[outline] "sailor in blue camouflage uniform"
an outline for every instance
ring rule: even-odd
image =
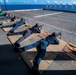
[[[32,34],[35,33],[40,33],[42,28],[42,25],[39,25],[37,22],[33,27],[29,28],[26,30],[20,32],[16,32],[10,35],[17,35],[22,34],[22,37],[17,40],[14,45],[17,47],[21,46],[20,45],[20,41],[21,42]]]
[[[36,47],[37,51],[37,54],[33,61],[33,68],[34,68],[38,69],[39,67],[39,65],[41,61],[45,55],[47,48],[47,46],[51,44],[55,44],[58,45],[59,43],[59,39],[58,41],[57,36],[60,35],[55,32],[53,32],[52,35],[48,35],[47,37],[36,42],[32,44],[25,46],[21,48],[18,48],[18,51],[24,52],[22,51],[28,50],[32,48]]]
[[[8,32],[10,33],[14,33],[14,32],[18,27],[24,25],[22,24],[26,24],[24,19],[22,17],[19,22],[18,20],[15,24],[11,25],[14,27]]]
[[[22,17],[20,20],[13,24],[12,25],[2,26],[2,28],[13,27],[7,34],[10,35],[8,34],[14,33],[14,32],[18,27],[23,25],[27,23],[25,21]]]

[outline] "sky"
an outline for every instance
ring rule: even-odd
[[[62,3],[63,4],[68,4],[66,3],[71,4],[76,4],[76,0],[5,0],[6,2],[9,3],[40,3],[47,4],[45,3],[52,4],[50,3],[54,4],[57,3],[58,4]],[[0,2],[2,2],[3,4],[4,0],[1,0],[0,0]]]

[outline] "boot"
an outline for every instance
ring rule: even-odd
[[[0,26],[1,25],[4,23],[0,22]]]
[[[9,31],[9,33],[14,33],[14,31]]]
[[[32,71],[37,75],[41,75],[43,74],[39,71],[38,67],[39,69],[39,65],[35,64],[34,64],[32,68]]]
[[[18,48],[16,47],[14,48],[16,52],[22,53],[24,50],[22,48]]]
[[[17,47],[20,47],[20,44],[18,43],[13,44]]]

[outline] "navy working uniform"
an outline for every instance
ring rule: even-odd
[[[47,36],[45,39],[42,39],[34,43],[23,47],[18,49],[20,51],[21,50],[26,51],[24,50],[28,50],[32,48],[36,47],[37,51],[37,54],[33,61],[35,67],[38,68],[39,65],[41,61],[45,55],[46,51],[48,45],[53,44],[59,44],[59,42],[57,38],[56,39],[56,35],[55,37],[53,32],[52,35]]]
[[[14,16],[10,18],[10,22],[13,22],[17,19],[16,16]],[[8,26],[3,26],[3,28],[10,27]],[[4,22],[0,22],[0,25],[4,24],[2,23]],[[6,21],[7,21],[7,20],[6,19]]]
[[[13,19],[17,19],[15,18],[17,17],[10,14],[8,14],[7,16],[6,14],[5,20],[10,19],[12,22]]]
[[[11,17],[10,20],[12,22],[16,20],[17,19],[15,15],[14,17]]]
[[[15,44],[16,47],[19,47],[21,45],[19,43],[25,39],[29,36],[34,33],[40,33],[41,31],[42,26],[39,26],[37,22],[36,25],[35,25],[31,28],[30,28],[27,30],[25,30],[21,32],[13,33],[16,34],[23,34],[23,36],[16,41]]]
[[[12,33],[20,26],[24,24],[26,24],[24,19],[22,18],[21,17],[20,21],[19,21],[12,25],[14,27],[8,32]]]
[[[22,17],[20,20],[13,24],[12,25],[2,26],[2,28],[13,27],[8,33],[9,36],[10,33],[14,33],[14,31],[20,26],[24,24],[26,24],[24,19]],[[11,19],[14,20],[14,19],[15,18]]]
[[[5,16],[0,18],[1,21],[4,20],[10,19],[14,17],[15,16],[8,14],[10,13],[7,14],[6,12]]]

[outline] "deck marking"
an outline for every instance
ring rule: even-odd
[[[32,21],[38,22],[47,26],[48,25],[50,27],[55,28],[62,31],[74,34],[76,35],[76,33],[71,31],[60,28],[53,25],[42,22],[31,18],[21,16],[17,14],[16,13],[17,16],[22,17],[25,19],[28,18],[30,20],[34,20]],[[15,14],[15,13],[14,12],[14,14]]]
[[[10,10],[5,12],[17,12],[28,11],[32,11],[43,10],[41,9],[27,9],[23,10]]]
[[[64,12],[56,12],[58,13],[54,13],[42,15],[34,16],[34,18],[44,17],[47,16],[51,15],[55,15],[63,13]]]
[[[76,33],[71,31],[60,28],[53,25],[49,24],[39,21],[38,21],[34,19],[28,18],[29,20],[33,20],[37,22],[41,23],[47,26],[48,25],[50,27],[55,28],[62,31],[74,34],[76,35]],[[23,18],[25,18],[24,16]]]
[[[58,14],[63,13],[63,12],[58,13],[60,12],[56,13],[48,14],[44,15],[34,16],[34,18],[45,17],[46,16]],[[74,23],[76,23],[76,22],[75,22],[68,20],[62,18],[52,17],[53,18],[63,21]]]
[[[75,60],[76,60],[76,56],[74,54],[70,53],[69,53],[64,49],[62,49],[62,51]]]
[[[74,23],[76,23],[76,22],[75,22],[68,20],[62,18],[52,17],[50,18],[53,18],[63,21]]]

